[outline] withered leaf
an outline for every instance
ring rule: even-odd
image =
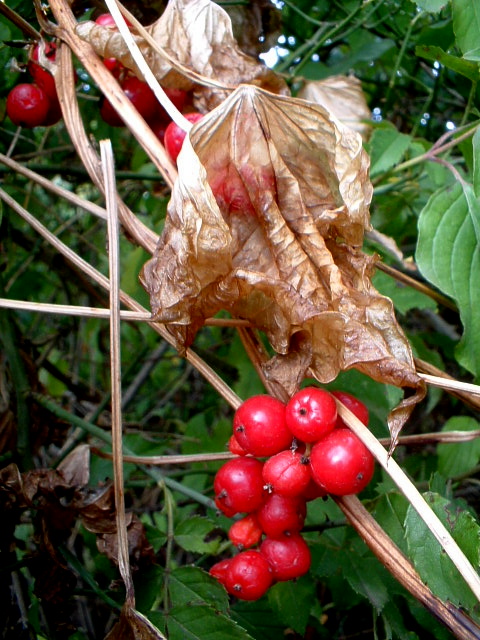
[[[146,28],[149,34],[170,59],[153,50],[141,36],[136,35],[135,39],[157,80],[164,85],[188,90],[195,88],[195,105],[200,110],[209,110],[221,102],[227,95],[224,90],[199,85],[195,79],[188,78],[178,65],[172,64],[171,60],[207,79],[212,79],[228,87],[234,87],[241,83],[253,83],[276,93],[289,93],[288,88],[283,79],[257,60],[242,52],[233,35],[231,21],[227,13],[217,4],[209,0],[170,0],[164,12],[156,22]],[[83,22],[78,25],[77,32],[81,37],[91,43],[98,54],[104,57],[115,57],[125,66],[141,76],[120,33],[92,22]]]
[[[417,390],[414,403],[423,395],[423,385],[415,371],[409,344],[396,320],[391,301],[378,293],[370,282],[376,259],[361,252],[364,232],[369,228],[369,209],[372,187],[368,177],[369,159],[363,149],[360,135],[342,124],[320,105],[269,93],[255,87],[241,85],[228,99],[194,126],[178,158],[179,175],[173,189],[164,230],[153,258],[145,265],[141,278],[150,295],[153,316],[165,323],[181,345],[188,346],[205,319],[223,309],[248,320],[265,333],[277,354],[265,371],[291,395],[308,372],[324,384],[334,379],[341,370],[356,368],[379,381]],[[389,424],[394,441],[411,408],[411,398],[401,406]]]
[[[298,97],[321,105],[327,109],[344,124],[359,132],[364,140],[368,139],[371,129],[370,123],[372,115],[363,92],[360,80],[354,76],[336,75],[317,81],[306,81],[298,93]]]
[[[105,640],[166,640],[165,636],[142,614],[126,604],[122,609],[119,620],[105,638]]]

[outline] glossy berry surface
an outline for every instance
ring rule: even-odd
[[[261,538],[263,533],[257,518],[254,514],[250,514],[233,523],[229,529],[228,536],[232,543],[239,548],[244,549],[257,545]]]
[[[121,86],[126,96],[133,104],[141,116],[147,121],[154,118],[159,106],[159,104],[153,92],[146,83],[133,76],[127,76],[121,84]],[[124,125],[123,121],[109,101],[104,97],[100,109],[100,113],[103,120],[111,126],[119,127]]]
[[[173,121],[165,128],[164,140],[164,144],[167,152],[173,162],[176,162],[186,136],[186,132]],[[202,119],[203,114],[195,112],[185,114],[186,119],[193,124]]]
[[[341,496],[359,493],[369,484],[374,472],[374,457],[357,436],[349,428],[338,428],[313,446],[310,455],[310,463],[312,476],[316,483],[328,493]]]
[[[232,560],[231,558],[227,558],[216,563],[210,568],[209,573],[218,580],[221,584],[225,585],[227,571],[229,567]]]
[[[40,47],[37,43],[33,49],[27,67],[30,74],[35,84],[43,89],[51,101],[58,101],[57,93],[54,78],[50,72],[39,64],[40,52]],[[56,45],[53,43],[44,42],[43,52],[44,56],[51,62],[55,61],[56,55]]]
[[[226,588],[229,593],[240,599],[252,601],[258,599],[264,595],[273,582],[272,570],[266,558],[257,551],[252,550],[244,551],[233,557],[229,566],[226,572],[225,583]]]
[[[102,26],[107,27],[113,28],[117,29],[118,28],[113,17],[110,13],[102,13],[95,19],[95,23]],[[131,23],[124,18],[125,23],[130,27],[132,26]]]
[[[285,405],[279,400],[269,395],[257,395],[249,398],[236,411],[233,421],[233,432],[239,443],[248,453],[257,456],[270,456],[290,447],[293,438],[291,433],[287,427],[285,419]]]
[[[308,459],[301,453],[287,449],[269,458],[264,464],[262,473],[264,481],[269,490],[285,496],[296,496],[302,494],[309,484],[311,477],[310,469]]]
[[[263,464],[254,458],[244,457],[230,460],[221,467],[217,473],[214,480],[215,503],[221,511],[230,517],[239,512],[249,513],[258,509],[263,502],[264,495],[262,471]]]
[[[353,395],[343,391],[331,391],[332,395],[345,405],[366,427],[369,422],[369,411],[365,404]],[[347,427],[347,426],[338,414],[336,423],[336,427]]]
[[[275,539],[267,537],[262,543],[259,549],[260,553],[266,558],[272,569],[275,581],[285,581],[297,578],[307,573],[311,565],[311,554],[308,545],[300,534],[293,534],[289,536],[284,536]]]
[[[288,427],[295,437],[304,442],[310,443],[315,442],[324,437],[334,429],[337,418],[337,410],[335,401],[330,393],[317,387],[307,387],[295,393],[287,404],[286,409],[286,422]]]
[[[300,531],[303,527],[306,515],[306,501],[300,497],[289,497],[274,493],[267,495],[263,504],[256,512],[256,516],[263,531],[268,536],[275,537]]]
[[[6,107],[7,115],[15,125],[31,128],[45,124],[50,106],[50,102],[46,93],[39,87],[34,84],[22,83],[15,86],[9,93],[7,98]]]
[[[232,435],[229,439],[228,444],[228,448],[230,452],[236,455],[243,456],[247,455],[247,453],[239,443],[236,437],[232,433]]]

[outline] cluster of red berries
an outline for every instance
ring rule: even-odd
[[[261,597],[273,583],[297,578],[309,571],[311,560],[310,550],[302,535],[308,501],[331,494],[339,496],[360,493],[371,480],[374,470],[374,457],[361,441],[345,424],[337,413],[336,398],[345,405],[367,426],[369,417],[368,410],[362,402],[346,392],[334,391],[330,393],[317,387],[307,387],[294,394],[287,404],[269,395],[254,396],[245,401],[234,414],[233,433],[229,441],[229,450],[239,456],[230,460],[219,469],[214,480],[215,504],[228,517],[245,514],[231,525],[228,535],[230,540],[240,551],[236,556],[220,561],[211,567],[210,573],[222,583],[230,594],[244,600],[255,600]]]
[[[7,114],[15,125],[30,128],[38,126],[48,126],[57,123],[62,117],[53,75],[39,63],[40,47],[37,43],[33,48],[27,65],[27,69],[33,82],[17,84],[8,94],[6,105]],[[44,54],[48,61],[54,62],[56,54],[56,44],[45,42]]]

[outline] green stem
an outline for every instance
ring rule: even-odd
[[[83,566],[79,561],[75,555],[71,553],[69,549],[63,545],[60,545],[59,550],[62,555],[68,563],[101,600],[114,609],[119,611],[122,609],[122,605],[106,595],[104,590],[100,588],[91,575]]]
[[[480,125],[476,123],[475,125],[460,135],[449,142],[439,146],[434,146],[426,152],[402,163],[393,168],[391,172],[396,173],[426,161],[435,159],[435,157],[453,148],[458,145],[458,143],[472,136],[476,131]]]
[[[385,104],[388,104],[391,93],[395,85],[397,77],[398,72],[402,61],[405,54],[406,48],[410,39],[413,28],[418,20],[422,15],[422,13],[419,13],[411,20],[404,38],[398,55],[395,61],[394,69],[393,68],[385,98]]]
[[[171,606],[171,600],[169,590],[169,580],[171,569],[174,535],[174,501],[171,493],[163,482],[164,495],[167,520],[167,534],[164,581],[164,609],[165,617],[167,617]]]
[[[475,99],[477,87],[477,81],[473,81],[472,84],[469,95],[466,107],[461,121],[460,126],[464,126],[466,123],[470,114]]]

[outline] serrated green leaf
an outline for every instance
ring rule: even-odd
[[[286,626],[291,628],[298,633],[304,635],[310,614],[310,609],[315,596],[315,585],[310,577],[305,576],[294,582],[291,581],[276,583],[269,591],[267,595],[269,603],[280,619]]]
[[[195,605],[176,606],[171,609],[165,619],[165,629],[168,636],[169,640],[227,640],[253,640],[253,638],[241,627],[234,621],[211,607],[204,605],[195,604]]]
[[[433,299],[421,292],[397,281],[395,279],[381,271],[377,271],[372,280],[375,287],[381,294],[390,298],[393,302],[395,307],[399,312],[404,314],[413,309],[427,309],[436,310],[437,306]]]
[[[355,592],[368,599],[379,613],[390,598],[387,587],[384,582],[382,568],[378,561],[374,558],[362,557],[353,554],[349,554],[349,560],[348,567],[345,567],[345,578]]]
[[[417,56],[433,61],[438,62],[447,68],[474,81],[478,80],[479,76],[479,66],[473,62],[446,52],[438,46],[426,45],[416,46],[415,52]]]
[[[409,552],[411,558],[419,574],[435,595],[456,605],[464,607],[470,613],[477,603],[477,599],[465,582],[452,562],[416,511],[410,504],[405,521],[405,528]],[[471,515],[461,507],[459,503],[452,502],[437,494],[429,492],[423,495],[428,504],[442,521],[462,549],[473,566],[478,567],[480,547],[480,528]]]
[[[198,553],[210,553],[214,554],[218,551],[221,541],[219,535],[215,535],[215,530],[218,529],[218,524],[210,519],[200,516],[193,516],[177,525],[174,536],[177,544],[187,551]]]
[[[423,275],[443,292],[454,299],[458,305],[464,330],[462,339],[457,349],[457,356],[461,364],[476,375],[480,374],[480,316],[477,312],[478,288],[478,279],[480,275],[480,206],[471,186],[457,184],[453,187],[440,190],[431,197],[420,214],[418,226],[419,230],[416,254],[416,261]]]
[[[480,47],[480,3],[476,0],[452,0],[453,27],[457,43],[463,54],[468,53]]]
[[[228,596],[223,586],[214,578],[198,567],[181,567],[172,571],[168,577],[168,587],[171,600],[177,606],[195,603],[206,604],[213,607],[217,610],[226,613],[229,605]]]
[[[414,0],[415,3],[419,8],[431,13],[438,13],[447,5],[449,0]]]
[[[382,527],[402,551],[406,552],[406,545],[404,523],[409,503],[407,499],[400,493],[389,492],[382,494],[376,503],[375,508],[375,518]]]
[[[437,449],[438,457],[438,469],[441,474],[447,478],[454,477],[471,471],[478,463],[480,459],[480,438],[473,441],[455,444],[439,444]],[[442,432],[451,431],[472,431],[480,429],[480,424],[473,418],[464,416],[450,418],[443,427]]]
[[[284,632],[285,628],[283,624],[279,619],[275,611],[270,607],[266,597],[257,601],[251,602],[240,601],[236,602],[232,608],[231,613],[232,617],[257,640],[277,640],[284,637]]]
[[[374,176],[387,171],[397,164],[402,158],[409,146],[411,141],[410,136],[399,132],[392,126],[386,126],[374,130],[371,137],[368,145],[371,161],[371,165],[370,174]]]

